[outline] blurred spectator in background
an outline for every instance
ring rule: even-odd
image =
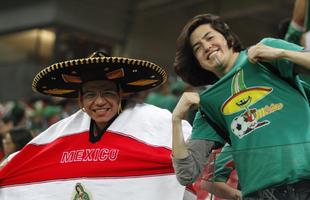
[[[280,37],[285,39],[286,41],[300,45],[305,47],[306,50],[310,50],[310,33],[309,28],[310,30],[309,23],[309,13],[308,8],[309,10],[309,4],[308,0],[295,0],[295,2],[291,19],[286,19],[281,22],[279,26],[280,36]]]
[[[279,37],[282,38],[287,41],[304,47],[304,50],[309,51],[310,49],[310,30],[309,9],[310,3],[309,5],[309,0],[295,0],[292,16],[292,18],[290,19],[283,20],[279,25]],[[307,94],[309,95],[310,91],[310,75],[308,74],[300,74],[299,76]]]
[[[27,125],[27,121],[25,109],[25,106],[23,102],[11,102],[11,107],[5,115],[4,118],[8,129],[15,127],[26,127]]]
[[[179,98],[183,93],[185,91],[189,89],[189,88],[193,88],[188,84],[184,82],[184,81],[179,78],[177,78],[170,86],[170,92],[174,95]]]
[[[7,103],[2,105],[0,121],[0,160],[2,160],[5,156],[4,147],[2,141],[5,137],[5,134],[13,128],[16,127],[26,127],[27,119],[26,120],[25,110],[23,104],[15,102],[9,102]]]
[[[19,151],[20,150],[33,138],[30,131],[28,129],[24,128],[13,128],[4,134],[4,136],[2,140],[2,142],[4,153],[4,158],[0,165],[0,167],[4,165],[5,165],[6,161],[7,161],[6,158],[7,158],[12,154]]]
[[[145,103],[151,104],[168,110],[172,112],[176,105],[181,95],[185,92],[193,91],[196,90],[200,90],[200,88],[195,88],[186,83],[178,77],[176,80],[169,83],[168,82],[166,83],[156,90],[154,90],[146,94],[146,96],[144,99]],[[187,114],[186,120],[187,120],[191,125],[193,121],[197,110],[197,107],[192,107]]]
[[[61,119],[62,119],[61,114],[62,114],[62,110],[60,106],[51,105],[47,105],[43,110],[43,116],[45,119],[46,124],[45,125],[46,128],[57,122]]]
[[[61,116],[60,116],[62,119],[67,117],[74,113],[75,112],[79,109],[78,105],[75,100],[69,99],[61,98],[57,104],[61,109]]]
[[[27,115],[29,123],[28,126],[32,133],[34,137],[47,128],[51,125],[60,120],[65,118],[73,113],[78,110],[78,106],[77,102],[72,100],[68,100],[61,98],[56,99],[54,98],[42,98],[38,99],[37,98],[29,100],[28,105],[28,115]]]
[[[175,95],[171,94],[168,82],[167,82],[157,89],[149,93],[145,100],[146,103],[154,105],[168,110],[171,112],[172,112],[178,101],[178,99]]]
[[[0,120],[0,135],[2,136],[8,131],[14,127],[13,122],[10,115],[7,115],[3,116]]]

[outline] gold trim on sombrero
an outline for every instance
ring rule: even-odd
[[[47,90],[42,91],[47,94],[56,94],[54,95],[65,94],[70,93],[75,91],[76,90],[72,90],[60,89],[51,89]]]
[[[81,77],[75,76],[74,76],[66,74],[61,74],[62,77],[65,82],[74,83],[82,83],[81,79],[79,78]]]
[[[158,80],[150,79],[144,79],[136,81],[128,83],[127,84],[127,85],[138,86],[143,86],[152,84],[156,82],[158,82]]]
[[[125,74],[123,68],[122,68],[120,69],[119,69],[106,73],[106,78],[111,79],[109,80],[114,79],[121,78],[125,76]]]

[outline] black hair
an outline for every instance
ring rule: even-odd
[[[227,41],[228,47],[233,49],[234,52],[239,52],[244,49],[242,44],[237,35],[232,32],[228,25],[217,16],[212,14],[202,14],[196,16],[189,21],[184,27],[179,36],[177,40],[177,49],[175,58],[173,66],[176,73],[186,82],[193,86],[201,86],[211,84],[218,80],[215,74],[202,68],[195,57],[193,53],[192,47],[190,43],[190,36],[195,29],[199,26],[205,24],[209,24],[215,30],[222,34]]]
[[[24,128],[14,128],[10,130],[9,133],[14,144],[16,145],[17,151],[21,150],[28,142],[32,140],[33,136],[32,138],[31,132],[28,129]]]

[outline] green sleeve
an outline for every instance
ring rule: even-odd
[[[293,68],[295,64],[286,59],[278,59],[271,62],[271,66],[274,67],[278,72],[279,70],[280,75],[285,78],[293,78],[294,81],[294,79]],[[269,38],[265,38],[260,42],[268,46],[272,47],[277,48],[294,51],[302,51],[303,49],[303,47],[280,39]]]
[[[291,62],[286,59],[280,59],[276,60],[271,63],[271,67],[274,67],[279,73],[282,77],[292,80],[295,84],[299,90],[308,101],[309,101],[310,97],[310,80],[309,76],[301,74],[297,75],[293,73],[293,69],[295,64]],[[266,38],[261,41],[262,43],[272,47],[295,51],[302,51],[304,48],[298,45],[285,41],[278,39],[268,38]]]
[[[294,27],[294,26],[291,22],[288,27],[288,29],[284,38],[285,41],[299,45],[300,45],[300,42],[303,32],[304,31],[298,30],[298,28]]]

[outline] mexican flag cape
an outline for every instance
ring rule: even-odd
[[[95,143],[89,142],[89,133],[90,119],[88,115],[81,110],[53,125],[30,142],[0,170],[0,200],[7,200],[38,200],[48,199],[59,200],[88,200],[124,200],[175,200],[182,199],[185,192],[188,199],[194,199],[194,195],[189,193],[177,182],[172,165],[171,156],[172,131],[171,122],[171,115],[169,111],[145,104],[139,104],[122,112],[110,126],[99,141]],[[188,137],[192,129],[188,122],[183,121],[183,132]]]

